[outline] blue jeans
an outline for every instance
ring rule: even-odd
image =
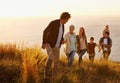
[[[67,54],[68,62],[68,66],[71,66],[73,62],[75,54],[75,51],[74,50],[69,53],[71,54]]]
[[[82,51],[81,49],[78,55],[79,57],[78,63],[80,64],[82,60],[82,56],[86,53],[87,49],[83,49]]]

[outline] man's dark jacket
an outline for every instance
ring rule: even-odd
[[[51,21],[50,23],[44,31],[43,34],[43,44],[47,43],[50,44],[51,47],[54,48],[56,44],[58,37],[60,25],[60,20],[53,20],[55,21]],[[63,39],[64,29],[64,25],[63,26],[62,24],[63,32],[60,45],[59,47],[60,47]]]

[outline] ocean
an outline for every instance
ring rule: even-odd
[[[0,42],[3,43],[18,43],[18,44],[23,42],[27,45],[25,46],[33,46],[37,44],[37,45],[41,46],[42,42],[42,38],[43,30],[46,28],[50,21],[56,19],[60,17],[50,16],[43,17],[37,16],[35,17],[0,17]],[[88,42],[89,40],[89,39],[92,35],[95,39],[95,42],[98,43],[100,38],[102,37],[102,33],[104,28],[105,28],[105,25],[109,25],[110,27],[110,37],[111,37],[113,42],[112,51],[110,56],[110,60],[111,60],[115,61],[120,62],[120,52],[119,54],[120,48],[120,26],[119,21],[120,23],[120,17],[114,16],[73,16],[65,25],[65,33],[68,32],[68,28],[71,24],[75,25],[75,31],[77,35],[79,30],[79,29],[81,26],[85,28],[86,33]],[[96,57],[100,57],[101,53],[96,52]],[[63,50],[64,47],[62,45],[61,52],[62,53],[64,53]],[[87,54],[85,54],[85,57],[87,57]]]

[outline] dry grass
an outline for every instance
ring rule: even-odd
[[[23,68],[22,65],[22,58],[19,50],[17,49],[15,44],[7,44],[5,45],[1,44],[0,47],[0,83],[21,83],[22,81]]]
[[[5,45],[0,45],[0,83],[44,83],[43,81],[44,77],[45,65],[47,59],[47,55],[46,55],[42,53],[40,48],[36,46],[31,48],[20,48],[20,49],[14,44],[7,44]],[[110,61],[99,61],[95,60],[94,64],[92,64],[87,60],[83,60],[83,61],[79,66],[76,59],[71,67],[67,67],[67,58],[65,57],[61,57],[58,73],[56,76],[51,76],[54,77],[52,80],[53,83],[120,83],[120,63],[118,63]]]

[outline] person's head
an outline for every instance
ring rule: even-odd
[[[64,24],[70,19],[71,15],[67,12],[63,12],[60,17],[60,21],[63,25]]]
[[[86,38],[85,29],[82,27],[80,27],[79,31],[79,35],[83,37],[85,39]]]
[[[94,39],[94,37],[90,37],[90,42],[93,43]]]
[[[106,25],[105,28],[107,30],[109,30],[109,25]]]
[[[108,38],[109,36],[109,32],[105,32],[104,35],[105,38]]]
[[[69,31],[72,35],[75,28],[75,26],[74,25],[70,25],[69,27]]]

